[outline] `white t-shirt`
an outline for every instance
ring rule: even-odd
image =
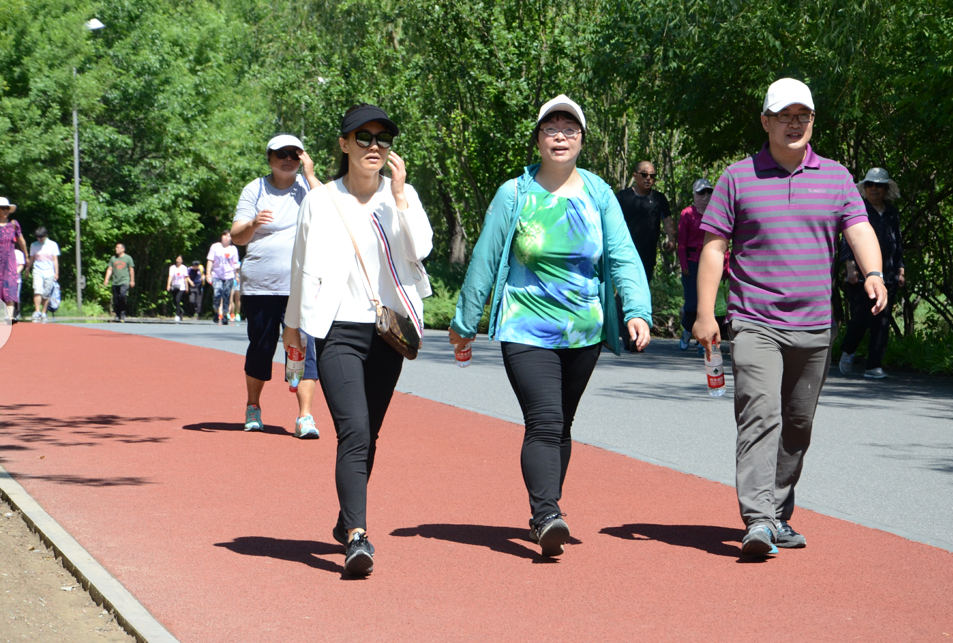
[[[22,252],[18,249],[14,249],[15,258],[15,262],[16,266],[25,265],[25,258]],[[17,272],[17,282],[18,284],[22,283],[22,273]]]
[[[169,267],[169,275],[172,279],[171,286],[174,290],[187,290],[187,284],[186,279],[188,275],[188,269],[184,264],[179,266],[173,265]]]
[[[393,204],[394,199],[388,181],[382,180],[378,190],[367,204],[362,206],[347,192],[342,179],[338,179],[329,187],[335,190],[334,194],[346,217],[347,224],[356,241],[368,275],[373,282],[375,294],[380,297],[382,292],[389,292],[393,289],[391,276],[382,270],[381,252],[379,239],[372,226],[371,214],[386,202]],[[372,323],[376,321],[376,310],[370,299],[371,294],[367,286],[367,279],[355,254],[349,273],[347,283],[347,293],[342,299],[334,321]],[[346,241],[350,245],[350,237]]]
[[[300,206],[310,189],[305,177],[298,175],[294,184],[285,190],[277,190],[266,177],[257,179],[246,186],[240,196],[233,221],[252,221],[261,210],[272,210],[273,222],[258,228],[247,245],[241,272],[241,294],[256,295],[290,295],[291,257],[295,241],[297,218]]]
[[[51,278],[55,276],[54,261],[54,257],[60,256],[60,250],[57,244],[48,238],[42,244],[38,241],[33,242],[30,247],[30,255],[34,260],[33,267],[34,275],[46,278]]]
[[[238,249],[231,244],[226,248],[219,242],[212,245],[206,259],[213,262],[211,273],[212,279],[232,280],[235,276],[235,269],[239,266]]]

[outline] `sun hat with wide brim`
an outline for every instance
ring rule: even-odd
[[[6,197],[0,197],[0,207],[9,207],[11,214],[16,211],[17,207],[15,204],[10,203]]]
[[[892,201],[900,197],[899,189],[895,181],[891,179],[886,169],[877,167],[870,169],[862,180],[856,183],[857,188],[862,196],[866,198],[865,186],[864,184],[868,182],[887,185],[887,190],[886,199]]]

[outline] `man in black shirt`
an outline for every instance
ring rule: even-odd
[[[651,282],[654,274],[660,230],[663,225],[667,239],[663,248],[671,253],[675,248],[677,232],[666,195],[652,189],[656,180],[656,170],[650,161],[641,161],[633,174],[634,187],[624,189],[616,194],[632,239],[639,254],[645,270],[647,279]]]

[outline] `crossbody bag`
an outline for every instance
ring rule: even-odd
[[[370,292],[370,301],[374,304],[376,312],[375,328],[378,335],[401,355],[410,361],[416,358],[421,344],[421,339],[414,325],[409,318],[400,315],[390,308],[383,305],[378,297],[368,274],[355,238],[347,222],[346,218],[331,189],[327,188],[343,224],[349,235]],[[401,284],[395,284],[399,288]]]

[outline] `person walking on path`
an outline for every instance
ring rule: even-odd
[[[23,277],[22,272],[23,274],[26,264],[26,254],[18,248],[14,250],[17,272],[17,299],[14,308],[14,322],[19,320],[21,313],[20,301]]]
[[[246,431],[258,431],[264,428],[261,417],[260,397],[265,383],[272,378],[272,364],[280,337],[291,288],[291,256],[294,248],[298,214],[300,207],[309,191],[322,185],[314,173],[313,163],[299,138],[285,134],[272,138],[266,146],[266,159],[272,172],[246,185],[238,201],[231,231],[233,242],[247,246],[241,268],[241,285],[249,345],[246,351],[245,370],[247,395],[244,427]],[[297,438],[318,438],[320,434],[310,413],[318,373],[313,339],[306,336],[304,375],[297,388],[298,411],[294,433]]]
[[[188,271],[189,303],[193,313],[193,318],[197,320],[201,314],[203,301],[205,278],[205,273],[200,261],[194,260]]]
[[[651,303],[646,275],[627,230],[620,206],[610,187],[599,177],[575,166],[585,139],[586,121],[581,107],[563,94],[541,106],[532,140],[540,153],[541,163],[525,167],[522,176],[502,184],[491,203],[471,259],[449,331],[450,342],[458,353],[473,340],[489,294],[494,293],[490,311],[489,339],[501,341],[505,370],[524,415],[525,431],[521,454],[521,470],[530,501],[530,540],[539,544],[544,556],[560,555],[571,534],[559,504],[572,450],[571,429],[575,412],[605,343],[617,356],[621,349],[613,288],[621,294],[625,327],[632,343],[641,351],[650,341]]]
[[[864,282],[853,253],[845,238],[841,240],[840,251],[841,260],[846,262],[847,278],[847,291],[851,314],[845,338],[841,346],[842,354],[839,363],[839,370],[846,375],[851,373],[855,353],[867,329],[870,333],[864,378],[881,379],[888,377],[881,365],[887,344],[892,312],[899,288],[905,285],[903,249],[899,212],[892,202],[900,196],[897,186],[884,168],[872,168],[857,186],[865,196],[864,201],[868,218],[877,236],[883,263],[883,277],[888,293],[888,303],[885,309],[877,314],[872,314],[868,307]]]
[[[236,268],[235,277],[233,284],[233,288],[229,302],[228,311],[229,320],[237,323],[241,322],[241,314],[242,293],[241,289],[242,269],[242,262],[239,262],[239,266]]]
[[[125,252],[125,246],[121,243],[116,243],[116,255],[110,259],[103,283],[104,287],[108,287],[111,278],[112,282],[112,304],[114,313],[118,322],[125,322],[127,309],[128,291],[135,286],[135,266],[133,258]]]
[[[683,330],[679,344],[681,350],[687,350],[692,336],[691,331],[695,321],[697,308],[697,293],[696,284],[699,258],[704,241],[704,233],[700,228],[701,220],[710,200],[713,188],[707,179],[699,178],[693,183],[693,205],[681,211],[678,227],[677,254],[681,270],[681,279],[683,290],[684,303],[681,319]]]
[[[806,539],[789,525],[795,505],[795,490],[809,445],[817,401],[829,370],[832,336],[831,275],[838,232],[843,233],[866,277],[865,291],[876,315],[887,303],[877,239],[850,175],[842,165],[817,155],[809,145],[815,114],[812,94],[804,83],[786,77],[769,86],[760,119],[769,139],[760,152],[728,167],[719,179],[700,226],[706,233],[699,265],[697,318],[693,332],[708,353],[721,338],[713,310],[728,242],[732,244],[728,317],[735,387],[736,447],[736,487],[741,515],[747,530],[742,542],[742,554],[762,556],[777,553],[777,547],[805,547]]]
[[[292,264],[291,288],[283,338],[285,349],[302,344],[301,330],[314,338],[321,386],[338,435],[335,478],[340,510],[332,536],[346,548],[344,570],[350,574],[367,574],[373,570],[374,549],[367,537],[367,487],[375,459],[377,439],[402,368],[404,357],[377,333],[375,325],[380,305],[407,319],[422,337],[424,298],[432,293],[422,262],[432,250],[432,229],[417,193],[407,182],[406,162],[391,149],[400,129],[381,108],[363,103],[348,110],[342,118],[339,143],[343,155],[337,177],[325,188],[311,190],[300,208]],[[391,179],[380,174],[385,165],[390,169]]]
[[[9,219],[16,210],[16,205],[10,203],[6,197],[0,197],[0,299],[3,305],[3,321],[8,324],[12,324],[16,318],[15,309],[19,301],[19,272],[16,251],[18,247],[22,252],[26,253],[26,243],[19,223],[15,220]]]
[[[175,259],[175,264],[170,266],[167,281],[167,291],[172,292],[175,306],[175,321],[179,323],[184,315],[182,301],[188,292],[188,269],[183,263],[183,259],[182,255],[177,255]]]
[[[652,281],[656,264],[658,245],[661,232],[660,228],[664,228],[666,239],[664,249],[669,252],[676,249],[677,231],[668,200],[664,194],[654,189],[657,177],[656,169],[650,161],[641,161],[633,173],[634,186],[619,191],[616,195],[631,237],[640,257],[648,282]]]
[[[233,245],[230,231],[226,230],[222,233],[220,241],[212,245],[207,256],[206,278],[208,284],[213,286],[213,297],[212,308],[218,325],[228,325],[227,303],[230,299],[236,269],[239,264],[239,254],[237,248]],[[223,316],[223,303],[225,310]]]
[[[35,234],[37,240],[30,245],[28,263],[24,272],[33,271],[34,310],[32,321],[45,323],[47,319],[47,311],[55,282],[58,282],[59,272],[58,257],[60,253],[59,246],[53,241],[48,238],[48,232],[45,227],[41,226],[36,229]]]

